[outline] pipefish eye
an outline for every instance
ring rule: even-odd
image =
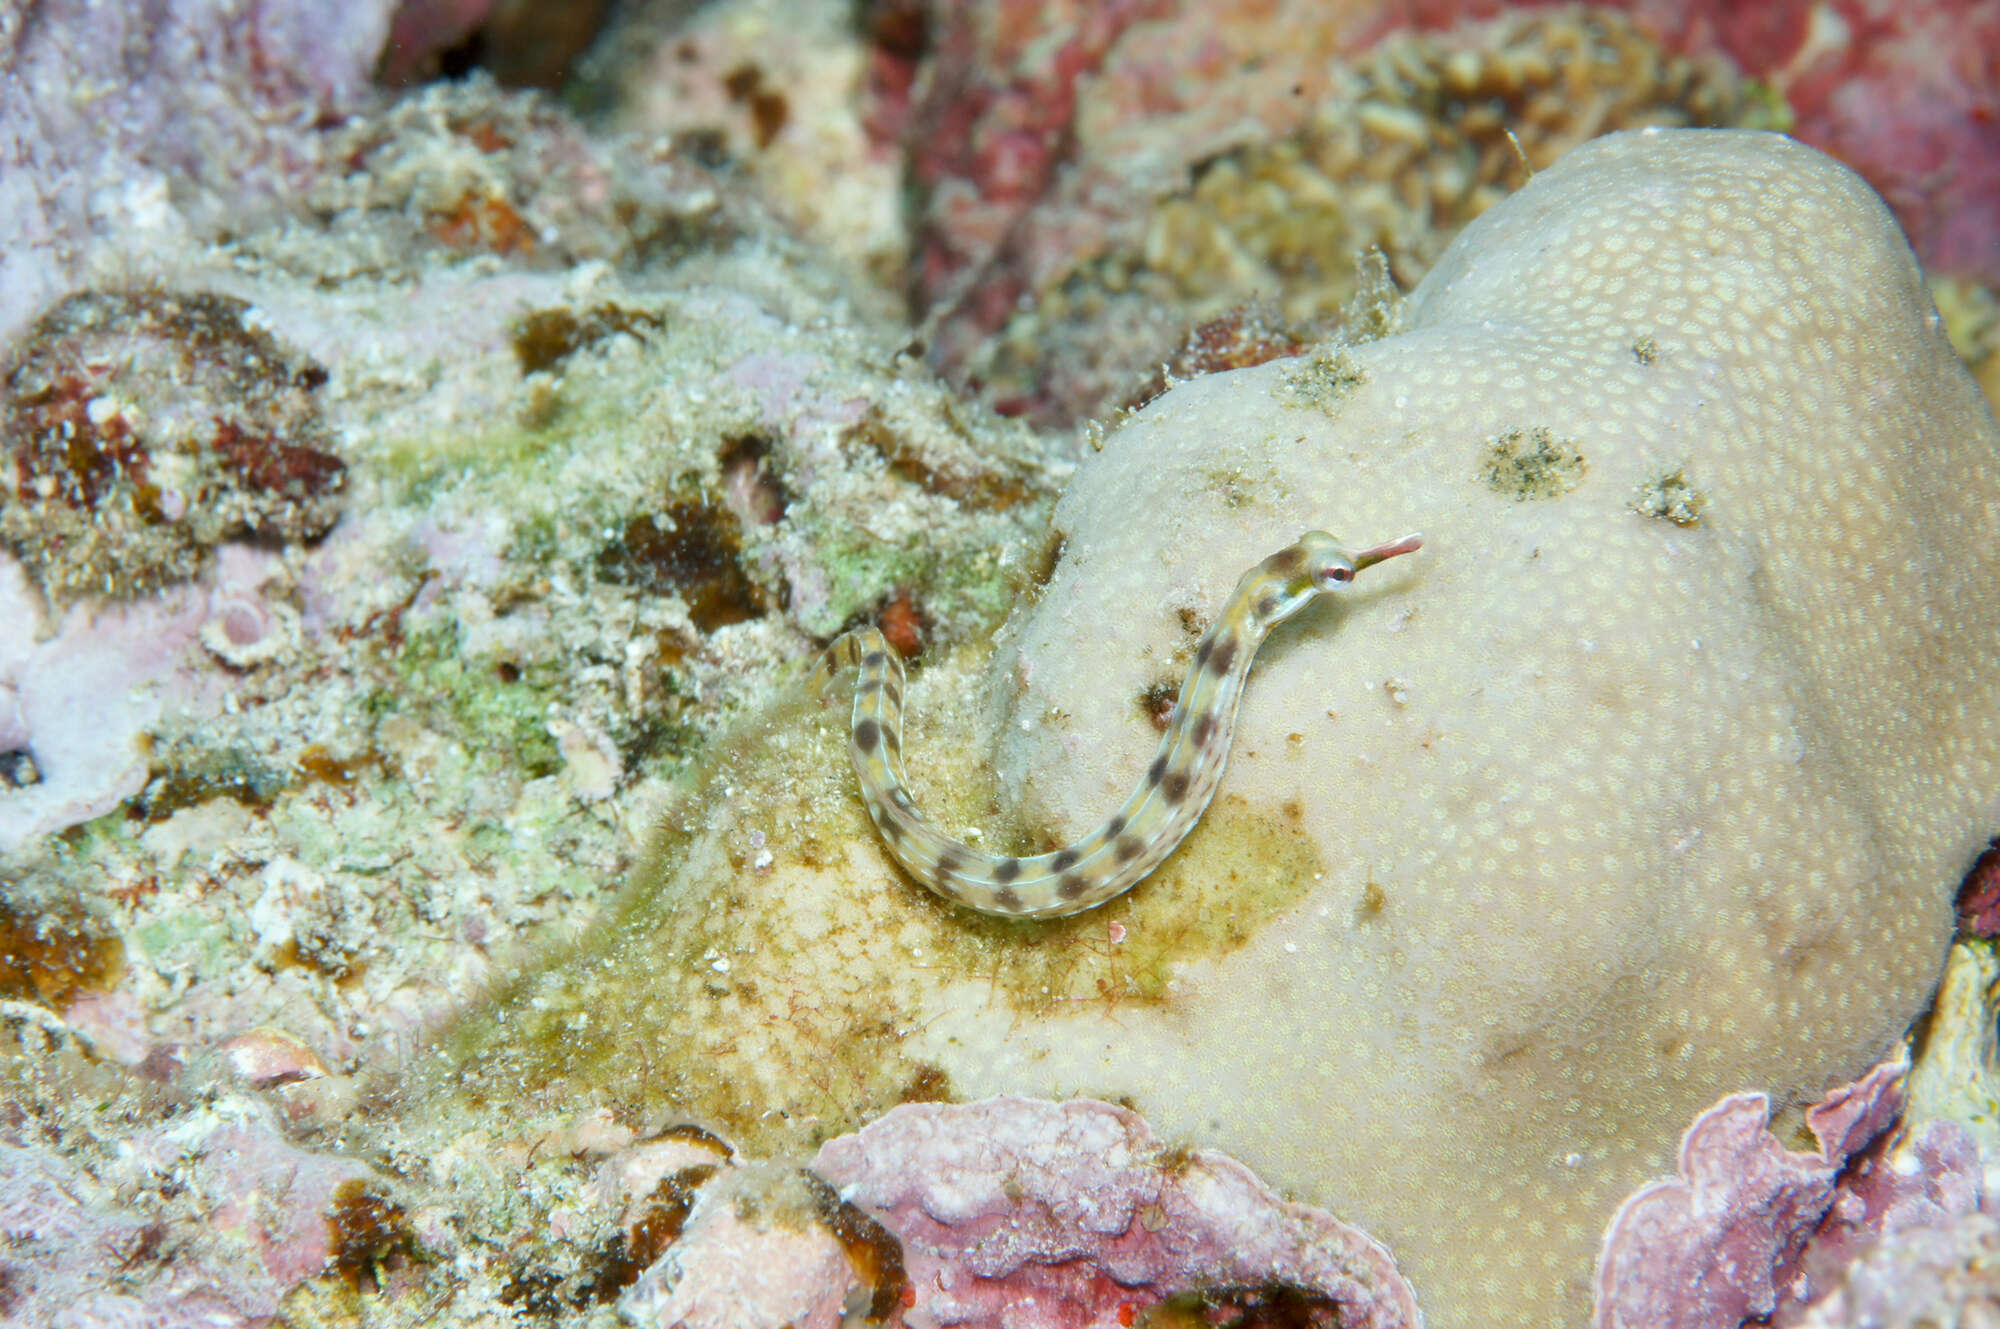
[[[1353,564],[1343,560],[1326,564],[1317,570],[1317,578],[1322,585],[1336,585],[1351,582],[1357,571]]]

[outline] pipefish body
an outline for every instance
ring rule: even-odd
[[[905,786],[901,748],[904,668],[878,629],[858,629],[833,642],[814,669],[813,688],[821,692],[843,668],[859,668],[851,718],[850,759],[870,815],[890,853],[916,881],[953,903],[987,914],[1023,918],[1055,918],[1082,912],[1118,896],[1160,866],[1198,822],[1218,788],[1229,758],[1240,697],[1257,650],[1270,631],[1320,596],[1340,591],[1363,569],[1422,547],[1417,533],[1354,553],[1326,532],[1308,531],[1295,543],[1264,559],[1242,577],[1196,650],[1152,763],[1132,793],[1104,823],[1067,847],[1045,854],[1017,857],[991,855],[942,833],[916,808]]]

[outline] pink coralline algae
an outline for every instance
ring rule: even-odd
[[[2000,1322],[2000,1220],[1981,1210],[1944,1223],[1892,1232],[1847,1270],[1839,1286],[1795,1320],[1786,1320],[1788,1329],[1942,1329],[1946,1326],[1985,1329]]]
[[[1384,1247],[1321,1210],[1282,1201],[1232,1158],[1164,1146],[1134,1112],[1098,1101],[1053,1102],[1006,1096],[966,1105],[910,1104],[822,1147],[808,1172],[767,1164],[737,1164],[676,1141],[634,1149],[627,1226],[673,1196],[677,1238],[627,1292],[621,1307],[638,1324],[702,1329],[758,1321],[831,1329],[863,1305],[877,1321],[923,1329],[964,1324],[1024,1329],[1127,1326],[1160,1303],[1190,1297],[1221,1317],[1273,1310],[1304,1323],[1417,1327],[1418,1305]],[[1731,1094],[1699,1117],[1683,1138],[1679,1174],[1634,1192],[1610,1222],[1597,1273],[1595,1329],[1738,1329],[1750,1321],[1822,1329],[1964,1323],[1968,1308],[2000,1305],[2000,1204],[1987,1193],[1979,1151],[1963,1126],[1937,1118],[1897,1134],[1903,1066],[1888,1063],[1826,1097],[1805,1114],[1819,1150],[1791,1152],[1771,1133],[1768,1101],[1759,1093]],[[637,1163],[646,1150],[666,1148],[681,1170],[644,1200],[659,1168]]]
[[[1596,1329],[1734,1329],[1752,1320],[1780,1324],[1925,1324],[1916,1304],[1938,1301],[1938,1285],[1884,1283],[1880,1271],[1917,1265],[1962,1270],[1965,1296],[1996,1297],[1996,1279],[1974,1279],[1970,1252],[1993,1244],[1994,1201],[1986,1193],[1978,1150],[1964,1128],[1946,1119],[1923,1123],[1893,1150],[1890,1132],[1902,1107],[1900,1064],[1884,1064],[1853,1084],[1835,1091],[1808,1112],[1807,1123],[1820,1145],[1816,1153],[1790,1152],[1769,1131],[1769,1103],[1762,1094],[1731,1094],[1699,1117],[1683,1137],[1678,1176],[1647,1184],[1624,1202],[1609,1225],[1597,1272]],[[1862,1304],[1881,1312],[1884,1318],[1851,1318]]]
[[[1994,841],[1979,855],[1961,888],[1957,902],[1957,908],[1961,929],[1970,936],[1985,938],[2000,936],[2000,841]]]
[[[1959,1122],[1933,1118],[1896,1139],[1894,1149],[1873,1148],[1852,1163],[1839,1180],[1833,1205],[1806,1243],[1797,1260],[1781,1271],[1783,1293],[1774,1322],[1783,1326],[1857,1323],[1876,1326],[1978,1323],[1964,1314],[1975,1301],[2000,1312],[2000,1266],[1981,1254],[2000,1244],[2000,1199],[1987,1191],[1983,1160],[1971,1135]],[[1933,1270],[1937,1277],[1899,1278],[1895,1271]],[[1949,1301],[1955,1308],[1950,1316],[1942,1313]]]
[[[1851,165],[1885,196],[1927,267],[1991,285],[2000,284],[2000,0],[1818,0],[1792,0],[1771,8],[1796,15],[1780,41],[1750,47],[1740,55],[1747,73],[1768,79],[1786,98],[1795,116],[1794,135]]]
[[[0,858],[26,849],[46,837],[110,811],[145,787],[152,770],[146,735],[169,713],[185,719],[217,714],[236,682],[235,668],[253,665],[289,638],[295,616],[272,585],[278,556],[239,545],[224,545],[202,579],[131,603],[75,606],[48,623],[22,566],[0,550]]]
[[[1005,1096],[966,1105],[910,1104],[824,1146],[806,1172],[769,1165],[705,1166],[678,1175],[701,1186],[680,1236],[626,1293],[621,1309],[638,1324],[707,1329],[749,1323],[793,1323],[804,1329],[832,1329],[858,1308],[874,1321],[921,1329],[967,1324],[1012,1329],[1115,1329],[1170,1299],[1191,1298],[1221,1320],[1274,1312],[1290,1323],[1340,1325],[1353,1329],[1415,1329],[1422,1323],[1414,1297],[1381,1244],[1320,1210],[1282,1201],[1241,1164],[1219,1153],[1171,1149],[1131,1111],[1092,1099],[1056,1102]]]
[[[121,271],[143,270],[152,253],[175,254],[182,242],[280,211],[321,152],[320,128],[373,99],[368,82],[395,0],[326,4],[297,0],[166,0],[136,6],[124,0],[40,0],[0,10],[0,210],[0,341],[12,335],[35,311],[65,293],[93,263],[113,253]]]
[[[1420,1322],[1413,1295],[1381,1245],[1322,1211],[1281,1201],[1240,1163],[1214,1152],[1170,1150],[1132,1111],[1096,1101],[1049,1102],[1003,1097],[967,1105],[909,1105],[821,1148],[813,1169],[898,1238],[914,1303],[904,1314],[908,1325],[1113,1326],[1177,1293],[1284,1288],[1333,1312],[1344,1326],[1413,1327]]]
[[[380,73],[384,81],[394,85],[405,84],[433,72],[440,54],[465,42],[490,18],[496,6],[494,0],[403,0],[397,5],[382,56]]]

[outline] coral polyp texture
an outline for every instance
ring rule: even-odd
[[[239,536],[277,543],[318,537],[333,523],[346,470],[319,418],[315,394],[327,372],[256,325],[246,301],[212,293],[86,291],[62,300],[26,330],[0,381],[0,531],[52,599],[63,604],[85,595],[131,597],[195,575],[221,540]]]
[[[1701,58],[1716,5],[1499,13],[1488,26],[1392,33],[1380,2],[1044,6],[717,0],[648,50],[665,135],[605,136],[556,100],[504,94],[477,74],[389,101],[366,82],[391,5],[262,0],[0,2],[0,535],[0,1318],[52,1324],[823,1324],[1426,1323],[1437,1329],[1588,1324],[1603,1233],[1635,1188],[1603,1313],[1663,1327],[1763,1308],[1833,1324],[1963,1312],[1981,1293],[1995,1207],[1976,1174],[1997,1138],[1990,943],[1961,941],[1917,1040],[1903,1109],[1809,1152],[1810,1105],[1890,1052],[1938,982],[1953,894],[1995,825],[2000,447],[1881,204],[1849,173],[1782,139],[1672,131],[1559,152],[1605,125],[1739,119],[1771,104]],[[1038,922],[975,915],[930,895],[882,850],[846,760],[849,713],[808,695],[809,661],[841,633],[872,626],[905,657],[909,791],[942,833],[995,856],[1053,855],[1143,778],[1234,576],[1303,529],[1371,540],[1422,529],[1429,540],[1263,640],[1217,797],[1153,876],[1086,915]],[[1047,402],[1130,402],[1110,434],[1038,435],[970,403],[924,366],[927,348],[999,330],[993,378],[1047,364]],[[965,143],[978,159],[903,204],[889,120],[1001,90],[934,128],[914,171]],[[960,245],[920,288],[966,300],[916,327],[892,289],[907,254]],[[1948,329],[2000,365],[1989,293],[1941,297]],[[2000,929],[1991,862],[1963,891],[1967,929]],[[1392,19],[1441,29],[1467,6],[1436,0]],[[988,21],[1000,58],[951,46]],[[1036,35],[1095,14],[1079,46]]]
[[[914,1041],[965,1093],[1030,1082],[1128,1099],[1167,1133],[1195,1133],[1390,1243],[1437,1327],[1579,1319],[1596,1236],[1618,1195],[1664,1162],[1680,1124],[1728,1090],[1761,1088],[1782,1111],[1868,1066],[1927,1001],[1944,956],[1953,890],[1992,830],[2000,685],[1986,664],[2000,640],[2000,605],[1990,593],[2000,533],[2000,436],[1944,337],[1907,245],[1873,191],[1830,159],[1779,136],[1740,131],[1637,131],[1588,143],[1468,228],[1410,298],[1400,336],[1184,384],[1150,406],[1081,467],[1055,516],[1067,550],[1037,608],[1007,632],[991,672],[1000,798],[1027,803],[1057,840],[1084,827],[1143,762],[1152,739],[1133,702],[1176,668],[1231,567],[1300,519],[1351,529],[1421,524],[1427,553],[1383,568],[1340,615],[1305,615],[1246,697],[1227,793],[1271,814],[1290,809],[1316,870],[1233,954],[1188,958],[1159,1010],[1072,1013],[997,1030],[975,999],[934,1013]],[[1701,494],[1687,522],[1635,512],[1633,498],[1671,474]]]
[[[1163,357],[1181,329],[1253,298],[1272,301],[1291,329],[1308,332],[1338,324],[1355,289],[1354,254],[1379,246],[1406,284],[1420,277],[1457,229],[1570,148],[1603,131],[1647,125],[1755,124],[1762,109],[1726,61],[1675,56],[1642,25],[1601,7],[1519,11],[1439,32],[1394,30],[1408,20],[1366,0],[1337,4],[1113,6],[1089,20],[1053,5],[1032,25],[993,24],[971,9],[940,18],[940,58],[917,114],[912,173],[923,188],[915,282],[945,305],[935,350],[940,363],[1009,408],[1043,420],[1072,419],[1111,406]],[[1063,59],[1043,61],[1042,44],[1063,46]]]

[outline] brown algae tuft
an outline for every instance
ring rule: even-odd
[[[598,555],[598,571],[610,580],[627,584],[651,595],[679,594],[686,603],[690,622],[702,633],[761,617],[774,607],[771,594],[750,577],[744,566],[741,520],[729,508],[704,496],[669,502],[653,512],[634,515]]]
[[[6,880],[0,878],[0,999],[30,1000],[60,1010],[83,993],[112,989],[125,969],[124,945],[116,933],[88,915],[71,899],[51,900],[31,896]]]
[[[418,1244],[403,1207],[379,1194],[365,1181],[358,1178],[340,1183],[333,1191],[332,1207],[326,1219],[330,1249],[329,1269],[355,1290],[380,1287],[382,1273],[395,1264],[418,1256]]]

